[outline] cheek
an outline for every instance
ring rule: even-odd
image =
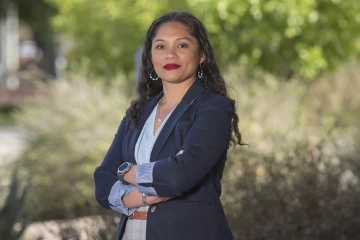
[[[191,54],[188,54],[188,60],[192,62],[199,63],[200,59],[200,57],[197,51],[192,51]]]
[[[189,55],[188,62],[191,63],[192,67],[197,68],[199,64],[200,60],[199,56],[196,54],[192,54],[190,57]]]
[[[155,51],[151,51],[151,57],[152,55],[151,60],[154,65],[158,62],[160,57],[158,53]]]
[[[159,54],[152,54],[151,60],[153,67],[154,68],[156,72],[160,72],[162,70],[162,66],[161,57],[160,58]]]

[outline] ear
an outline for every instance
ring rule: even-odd
[[[200,62],[199,63],[201,64],[205,61],[206,57],[205,59],[205,54],[202,52],[201,51],[200,58]]]

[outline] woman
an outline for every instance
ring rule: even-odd
[[[96,197],[101,206],[122,213],[116,239],[131,240],[139,239],[156,240],[173,240],[208,239],[223,240],[234,239],[226,219],[219,199],[221,192],[221,180],[225,164],[227,152],[230,142],[241,145],[241,137],[238,127],[238,116],[234,111],[236,102],[228,97],[224,81],[216,64],[212,49],[203,24],[194,16],[185,12],[172,12],[164,15],[154,21],[148,30],[144,45],[141,73],[138,88],[139,98],[133,101],[121,123],[111,146],[102,163],[95,172]]]

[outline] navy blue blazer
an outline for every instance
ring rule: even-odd
[[[143,183],[144,186],[154,187],[158,195],[164,197],[175,197],[168,201],[156,204],[150,206],[147,219],[146,240],[229,240],[234,239],[227,221],[219,198],[221,194],[221,180],[224,168],[231,135],[231,121],[234,110],[227,98],[212,92],[205,88],[200,80],[196,80],[184,96],[169,118],[159,135],[151,153],[151,161],[157,161],[153,167],[153,183]],[[136,163],[134,155],[135,145],[146,120],[162,96],[163,92],[145,102],[143,110],[138,119],[136,127],[130,127],[131,123],[128,117],[124,117],[112,143],[103,161],[94,174],[96,199],[103,208],[110,208],[108,198],[111,188],[117,180],[116,171],[120,164],[124,162]],[[126,215],[121,215],[116,239],[120,240],[127,220]],[[181,155],[175,156],[181,150],[185,150]]]

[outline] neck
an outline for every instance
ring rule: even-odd
[[[182,83],[173,83],[163,82],[163,89],[164,95],[161,102],[162,104],[171,105],[176,105],[181,101],[183,97],[191,86],[195,81],[196,77],[194,80],[181,82]]]

